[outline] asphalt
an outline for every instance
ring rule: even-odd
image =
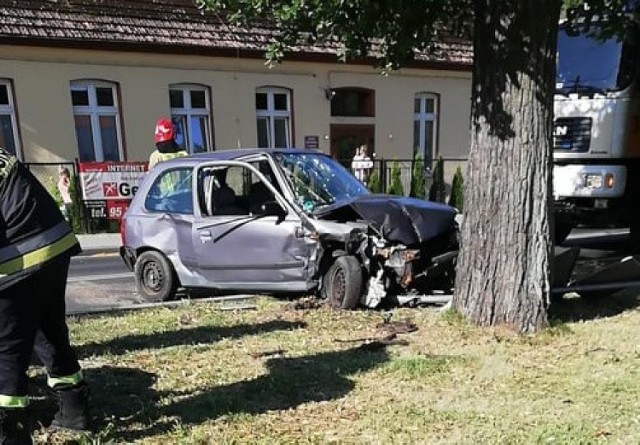
[[[121,244],[120,233],[101,233],[99,234],[87,234],[77,235],[77,238],[81,246],[84,253],[88,254],[96,252],[117,251]]]

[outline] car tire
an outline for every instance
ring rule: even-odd
[[[356,257],[345,255],[337,258],[327,271],[323,281],[323,288],[321,293],[325,298],[329,306],[342,309],[352,309],[358,306],[361,297],[363,277],[362,269],[360,263]]]
[[[139,256],[135,264],[134,270],[137,289],[139,293],[146,301],[153,302],[167,301],[175,298],[177,287],[178,289],[178,280],[172,265],[164,255],[156,251],[146,251]]]

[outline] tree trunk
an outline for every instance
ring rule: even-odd
[[[534,332],[547,325],[547,310],[550,294],[550,267],[552,243],[550,227],[551,179],[551,142],[555,77],[556,36],[560,9],[560,0],[475,0],[474,58],[471,128],[471,148],[464,195],[464,219],[455,293],[453,303],[454,308],[480,325],[489,326],[504,325],[518,332]]]

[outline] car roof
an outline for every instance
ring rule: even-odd
[[[326,155],[324,152],[316,149],[278,148],[242,148],[240,149],[223,149],[212,152],[199,153],[190,155],[185,157],[174,158],[158,164],[167,167],[179,165],[194,165],[205,162],[212,161],[219,161],[236,160],[260,154],[271,155],[278,153],[302,153]]]

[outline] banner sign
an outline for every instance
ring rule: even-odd
[[[86,207],[90,209],[89,216],[93,218],[103,218],[119,220],[121,218],[138,188],[139,181],[145,176],[148,166],[147,162],[88,162],[79,164],[80,183],[82,191],[82,197]]]

